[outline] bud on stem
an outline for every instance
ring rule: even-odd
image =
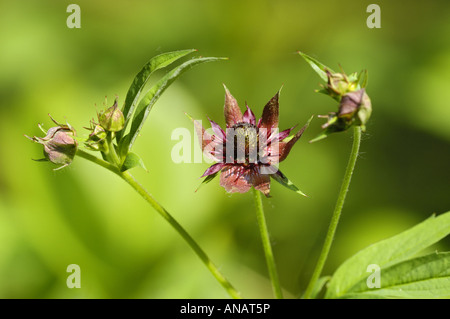
[[[65,125],[60,124],[57,122],[49,115],[53,122],[59,126],[50,128],[47,132],[39,125],[40,129],[46,133],[46,136],[42,138],[34,136],[32,138],[25,135],[29,139],[44,146],[44,153],[45,159],[43,159],[62,166],[55,169],[56,170],[66,167],[71,163],[76,153],[78,144],[74,137],[76,136],[76,132],[69,124]]]
[[[100,126],[106,131],[111,132],[117,132],[123,129],[125,120],[122,111],[118,107],[117,97],[114,102],[113,106],[103,111],[98,114],[98,118]]]

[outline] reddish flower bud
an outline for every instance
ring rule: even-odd
[[[76,132],[69,124],[65,125],[59,124],[52,118],[53,122],[59,126],[50,128],[47,132],[39,125],[39,126],[46,136],[42,138],[34,136],[33,138],[26,136],[26,137],[35,142],[44,145],[44,152],[45,160],[49,161],[55,164],[62,165],[56,169],[59,169],[68,166],[72,161],[76,153],[78,144],[74,137],[76,136]]]

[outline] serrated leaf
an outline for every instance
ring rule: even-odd
[[[129,152],[126,157],[124,162],[121,167],[121,172],[123,172],[132,168],[136,167],[140,167],[147,171],[147,170],[144,163],[140,157],[136,154],[131,152]]]
[[[303,196],[307,197],[307,195],[305,194],[296,187],[281,171],[276,172],[278,173],[272,174],[270,175],[272,178],[282,185],[295,192]]]
[[[366,280],[362,280],[350,289],[348,294],[360,293],[363,295],[367,294],[381,296],[389,298],[439,298],[450,297],[450,251],[443,253],[434,253],[405,261],[394,265],[385,269],[380,269],[380,288],[369,289],[367,285]]]
[[[186,50],[182,50],[164,53],[156,56],[150,59],[143,67],[140,71],[135,77],[127,93],[124,105],[122,111],[124,115],[125,119],[125,124],[124,129],[116,134],[117,141],[120,141],[131,117],[142,90],[146,84],[150,76],[156,71],[160,69],[164,68],[168,66],[179,59],[191,53],[197,51],[194,49],[190,49]]]
[[[192,67],[202,63],[223,60],[227,58],[207,57],[202,57],[200,58],[195,58],[185,62],[168,73],[153,86],[146,93],[137,106],[133,118],[128,138],[122,140],[121,142],[125,143],[125,147],[119,147],[122,149],[130,151],[148,115],[156,101],[157,101],[163,92],[181,75]]]
[[[326,298],[339,298],[351,290],[359,282],[367,277],[366,267],[374,263],[383,269],[403,261],[440,240],[450,234],[450,212],[436,216],[432,216],[423,222],[395,236],[381,241],[370,246],[360,251],[348,259],[337,269],[329,283]]]
[[[326,72],[327,70],[332,73],[335,73],[332,69],[326,66],[317,60],[304,53],[300,51],[298,51],[298,52],[313,69],[326,83],[328,80],[327,74]]]

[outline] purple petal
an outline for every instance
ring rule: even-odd
[[[216,135],[218,137],[222,139],[222,141],[224,141],[226,137],[225,133],[221,127],[215,122],[208,117],[209,122],[210,121],[212,129]]]
[[[258,121],[257,127],[260,128],[261,127],[262,119],[261,117]]]
[[[203,126],[202,127],[201,121],[195,120],[191,118],[194,124],[194,125],[198,138],[200,146],[201,144],[202,152],[204,152],[206,147],[212,142],[212,138],[211,135],[208,134]]]
[[[225,98],[224,113],[227,126],[230,127],[234,125],[243,121],[243,116],[241,111],[236,100],[230,93],[226,86],[224,84],[225,92]]]
[[[295,126],[289,129],[283,131],[278,134],[278,140],[281,141],[287,137],[288,137],[290,133],[297,125],[295,125]]]
[[[261,127],[270,130],[271,128],[278,127],[279,105],[279,99],[280,91],[278,91],[276,95],[268,102],[264,108],[262,116]]]
[[[270,191],[270,175],[266,174],[261,174],[260,168],[256,167],[252,172],[250,176],[251,183],[255,189],[260,191],[267,197],[269,197]]]
[[[250,124],[255,125],[256,121],[255,115],[254,114],[251,110],[247,104],[246,105],[247,110],[245,112],[243,116],[243,121]]]
[[[279,142],[279,160],[280,162],[284,160],[288,155],[291,149],[294,145],[300,138],[306,129],[309,125],[311,118],[294,136],[292,139],[287,142]]]
[[[244,193],[250,190],[251,186],[252,186],[251,181],[249,174],[252,171],[241,166],[231,165],[223,169],[221,173],[220,180],[220,185],[225,188],[226,191],[230,193],[238,192],[240,193]]]
[[[212,175],[220,171],[226,164],[224,163],[216,163],[208,168],[201,177],[203,177],[207,176]]]

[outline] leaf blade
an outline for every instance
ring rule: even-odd
[[[450,252],[434,253],[412,259],[399,263],[380,271],[381,275],[381,287],[376,289],[368,289],[366,284],[363,280],[349,290],[350,295],[351,293],[373,294],[390,298],[441,298],[450,296]]]
[[[326,82],[328,81],[328,77],[326,72],[327,70],[332,73],[335,73],[332,69],[323,64],[314,58],[298,50],[298,54],[304,58],[304,59],[313,69],[321,78],[323,80]]]
[[[121,172],[123,172],[135,167],[139,167],[138,166],[142,168],[146,171],[148,171],[143,161],[137,154],[130,152],[129,152],[126,157],[121,167]]]
[[[371,264],[378,264],[382,269],[403,261],[440,240],[450,234],[450,211],[435,217],[434,215],[415,226],[397,235],[368,246],[348,259],[337,269],[329,283],[326,298],[337,298],[348,292],[354,285],[367,276],[366,267]]]
[[[173,69],[148,90],[137,106],[132,121],[130,131],[127,138],[122,141],[126,145],[120,147],[121,150],[126,150],[130,151],[150,111],[163,92],[179,77],[185,72],[194,66],[207,62],[223,60],[228,58],[206,57],[198,57],[185,62],[179,66]]]
[[[135,77],[129,88],[127,93],[122,111],[124,115],[125,119],[125,124],[124,129],[116,134],[117,141],[120,141],[123,133],[127,126],[129,120],[133,113],[134,109],[142,91],[151,75],[156,71],[160,69],[164,68],[168,66],[179,59],[197,50],[193,49],[188,49],[186,50],[182,50],[169,52],[157,55],[158,56],[153,57],[146,63]]]

